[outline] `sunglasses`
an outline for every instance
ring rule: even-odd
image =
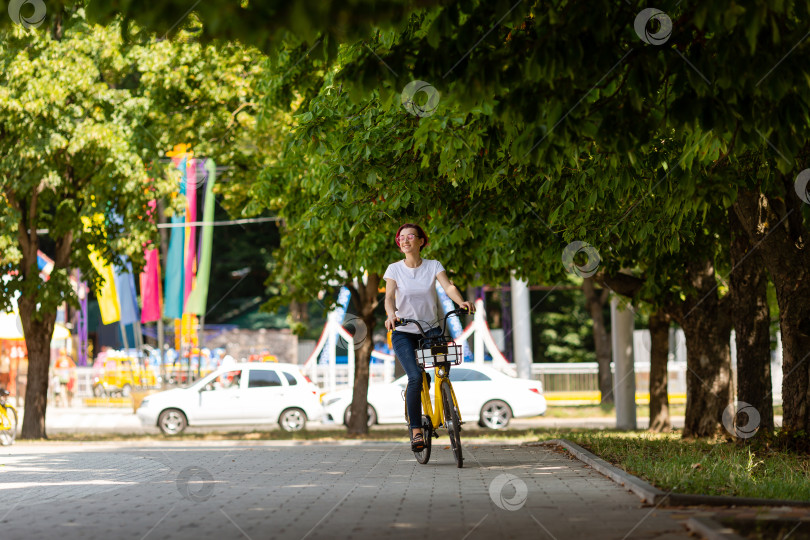
[[[404,240],[413,241],[416,237],[420,237],[418,235],[412,234],[409,234],[405,235],[401,235],[397,237],[396,238],[397,245],[400,245],[400,243],[406,241]]]

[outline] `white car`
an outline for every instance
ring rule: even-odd
[[[307,420],[321,420],[320,390],[302,374],[297,365],[278,363],[234,363],[222,367],[186,388],[178,388],[151,394],[144,399],[136,413],[144,426],[158,426],[164,434],[171,435],[179,434],[188,426],[241,425],[277,423],[286,431],[297,431],[305,428]]]
[[[463,422],[477,422],[480,426],[495,429],[504,429],[512,418],[531,417],[544,414],[547,406],[540,381],[515,378],[487,366],[474,366],[470,363],[451,367],[450,377],[460,410]],[[369,424],[405,423],[404,393],[407,383],[407,375],[389,384],[370,384],[368,390]],[[352,388],[325,394],[322,398],[325,422],[348,423],[352,398]],[[431,399],[433,402],[433,382],[431,382]],[[433,369],[428,372],[433,377]]]

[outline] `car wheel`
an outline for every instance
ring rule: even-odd
[[[377,423],[377,415],[375,409],[370,405],[368,405],[367,412],[368,418],[367,425],[370,427]],[[344,414],[344,425],[348,426],[351,414],[351,406],[348,406]]]
[[[99,383],[93,386],[93,393],[94,397],[104,397],[106,393],[106,391],[103,385]]]
[[[491,429],[502,429],[507,427],[512,417],[512,410],[506,402],[499,400],[491,400],[484,404],[481,410],[480,417],[480,423],[485,427]]]
[[[163,433],[163,434],[171,436],[181,434],[187,426],[187,420],[183,412],[177,409],[166,409],[159,415],[158,426]]]
[[[122,388],[121,393],[122,397],[130,397],[131,395],[132,388],[130,384],[125,384]]]
[[[291,408],[282,412],[279,418],[279,425],[284,431],[291,432],[302,431],[306,425],[307,417],[303,410],[296,408]]]

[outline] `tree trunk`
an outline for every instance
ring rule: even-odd
[[[683,437],[711,437],[721,433],[722,413],[731,402],[730,351],[729,347],[731,324],[725,301],[721,302],[717,293],[717,284],[713,265],[709,260],[696,258],[687,262],[687,275],[695,292],[688,295],[685,300],[671,311],[685,332],[687,351],[687,399]]]
[[[783,201],[771,199],[756,191],[740,190],[733,208],[765,264],[775,285],[780,314],[780,325],[783,347],[783,430],[790,434],[799,432],[810,433],[810,251],[807,247],[806,240],[808,233],[801,220],[802,203],[793,189],[792,180],[784,178],[786,195]]]
[[[732,208],[729,214],[731,236],[730,255],[733,270],[730,275],[729,284],[732,306],[732,320],[736,335],[737,387],[738,402],[751,405],[759,414],[759,433],[772,433],[774,428],[772,388],[770,366],[770,314],[767,299],[767,276],[765,267],[757,251],[754,251],[748,235]],[[744,407],[738,404],[737,411]]]
[[[293,323],[298,323],[306,325],[309,323],[308,305],[307,302],[300,302],[294,300],[290,302],[289,309],[290,318]]]
[[[583,290],[585,294],[587,308],[591,316],[593,325],[593,332],[598,368],[598,380],[602,404],[614,403],[613,382],[610,366],[612,355],[610,336],[607,332],[603,314],[603,307],[608,298],[609,291],[605,289],[600,293],[595,290],[595,280],[591,277],[583,279]]]
[[[50,355],[50,344],[55,324],[56,312],[39,313],[43,320],[33,320],[36,309],[36,301],[23,294],[18,301],[19,310],[24,332],[28,358],[28,371],[24,405],[25,409],[21,434],[21,439],[39,439],[46,438],[45,419],[47,404],[47,395],[49,379]]]
[[[369,368],[371,356],[373,349],[373,333],[376,321],[374,311],[378,303],[378,288],[381,277],[377,274],[369,274],[365,286],[360,279],[355,286],[349,286],[352,293],[352,297],[357,307],[359,321],[355,320],[355,365],[353,387],[353,396],[347,432],[351,435],[363,435],[368,433],[368,404],[367,397],[369,381]]]
[[[667,387],[668,383],[668,373],[667,368],[669,348],[669,316],[660,309],[649,317],[649,328],[651,340],[650,353],[650,378],[649,382],[650,392],[649,431],[662,432],[671,430]]]

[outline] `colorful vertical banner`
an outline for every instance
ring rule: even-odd
[[[120,309],[115,282],[115,277],[113,266],[104,262],[97,252],[94,250],[90,252],[89,259],[94,268],[104,280],[103,286],[96,291],[103,324],[111,324],[120,321]]]
[[[183,344],[194,346],[198,346],[199,343],[197,330],[198,326],[198,320],[195,314],[188,313],[184,313],[183,317],[181,320],[181,340]]]
[[[166,264],[166,271],[164,289],[164,318],[181,319],[183,311],[184,276],[183,262],[184,242],[184,234],[183,227],[176,226],[171,228],[171,233]],[[172,224],[180,224],[184,222],[183,217],[172,216]]]
[[[186,311],[202,316],[205,315],[210,277],[210,269],[212,256],[214,208],[215,201],[213,191],[216,176],[215,163],[212,159],[206,159],[205,164],[205,169],[207,173],[207,180],[205,190],[201,248],[195,284],[186,304]]]
[[[166,274],[164,280],[164,318],[181,319],[185,302],[185,250],[186,244],[184,227],[178,226],[185,223],[185,215],[176,215],[171,218],[172,225],[166,265]],[[188,145],[181,144],[175,146],[173,150],[166,153],[181,172],[180,187],[180,194],[186,195],[187,175]]]
[[[159,254],[157,249],[146,249],[145,255],[146,263],[143,271],[140,275],[140,286],[142,302],[141,322],[146,323],[158,321],[161,317],[161,302],[160,271]]]
[[[111,324],[120,321],[120,308],[115,283],[115,274],[112,264],[105,262],[93,245],[88,248],[90,248],[89,260],[97,272],[103,280],[103,285],[96,292],[103,324]],[[101,214],[95,214],[92,219],[86,216],[81,217],[85,230],[90,229],[94,225],[104,226],[104,216]]]
[[[88,329],[87,325],[88,307],[88,288],[87,283],[81,280],[81,273],[78,269],[74,269],[69,278],[72,287],[79,301],[79,310],[75,311],[73,320],[74,324],[74,335],[77,339],[76,366],[86,366],[88,353]]]
[[[120,310],[120,323],[123,325],[128,325],[136,323],[140,317],[134,280],[132,273],[131,263],[127,260],[125,268],[115,268],[115,277],[116,291],[118,295]]]
[[[141,323],[146,323],[158,321],[161,317],[161,308],[162,306],[161,297],[159,252],[156,248],[150,247],[151,243],[145,243],[144,248],[145,266],[139,277],[142,304],[141,319]],[[157,201],[153,200],[148,202],[147,219],[154,224],[157,210]]]
[[[78,325],[77,329],[79,342],[78,359],[78,366],[84,366],[88,365],[88,319],[89,315],[88,304],[87,285],[83,281],[81,285],[82,294],[80,294],[80,307]]]
[[[185,167],[186,222],[185,233],[184,272],[184,293],[183,300],[184,306],[192,290],[195,274],[195,260],[197,252],[196,245],[196,226],[187,224],[196,222],[197,211],[197,195],[196,191],[197,185],[197,181],[196,160],[192,159],[190,153],[184,159]]]

